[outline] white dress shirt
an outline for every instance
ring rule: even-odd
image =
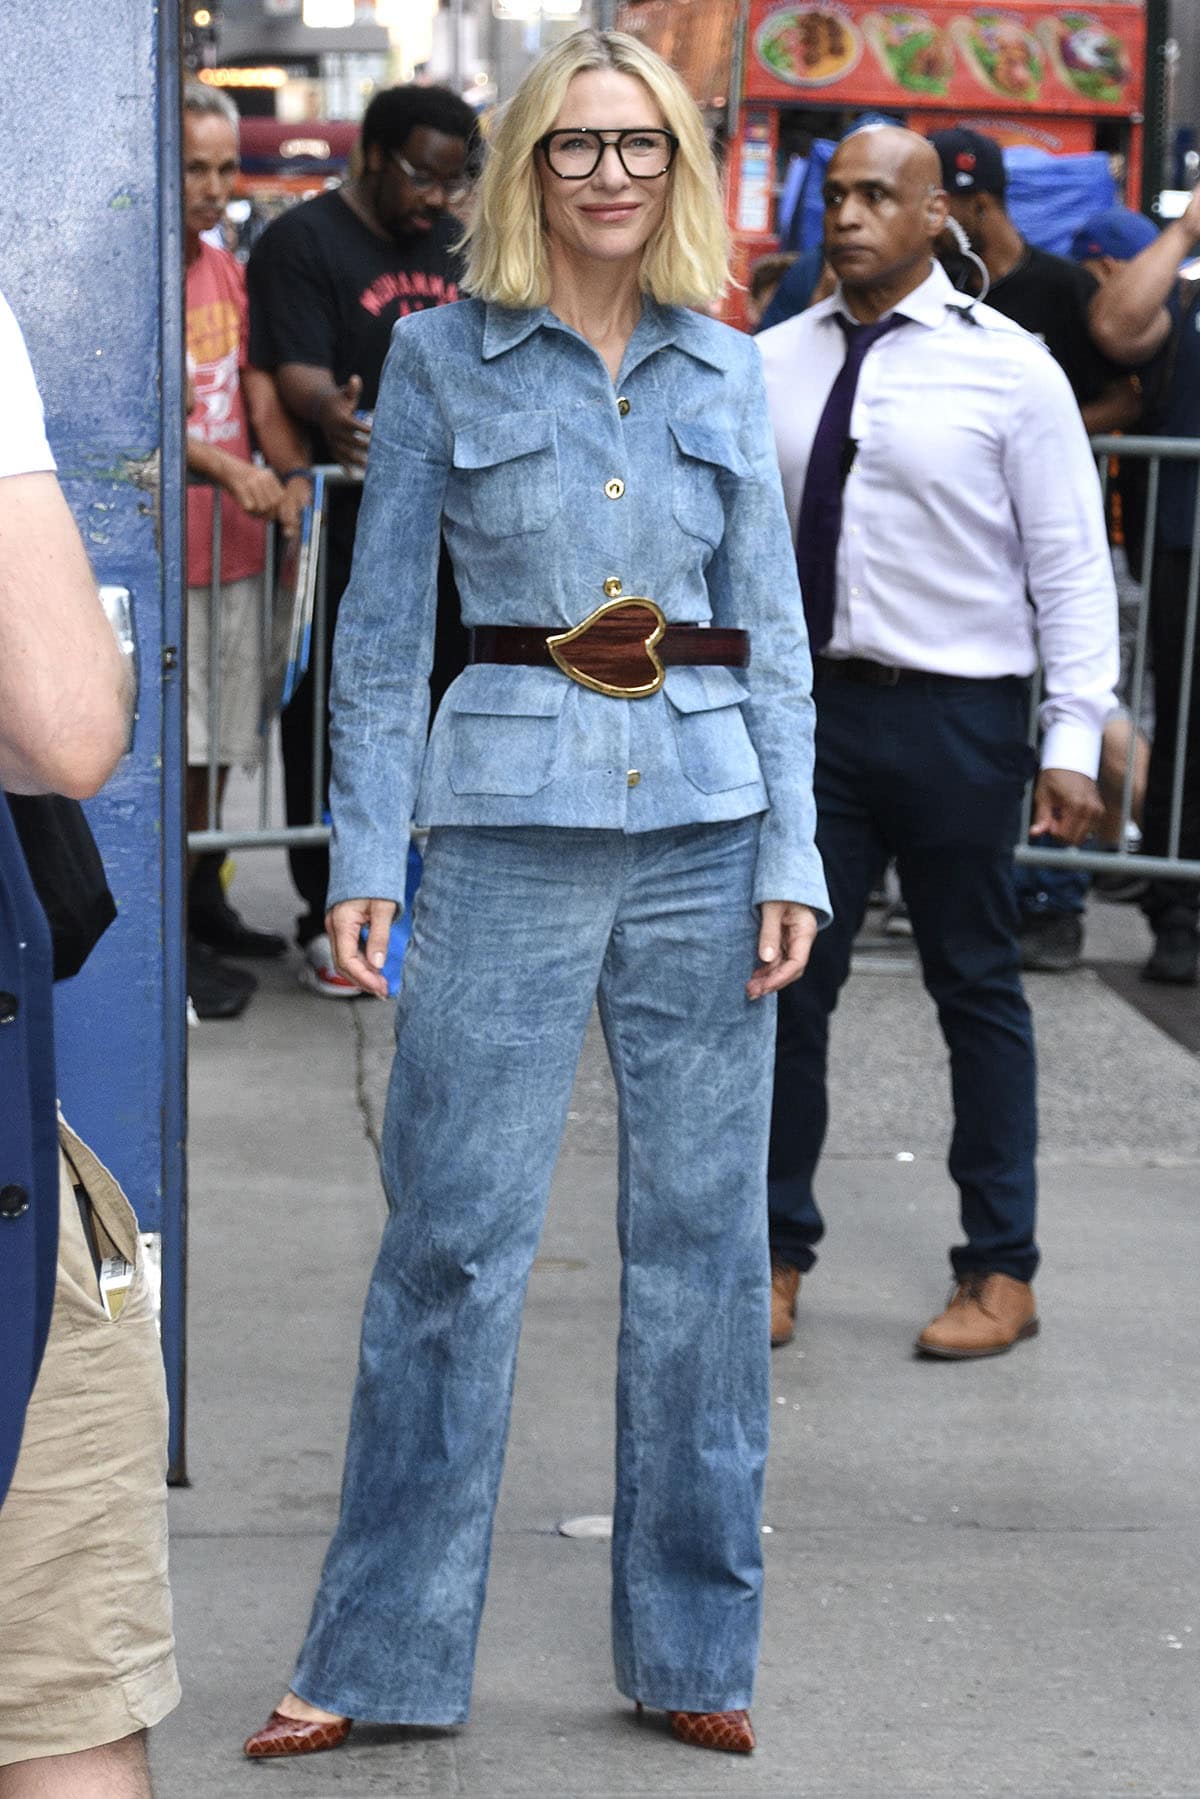
[[[4,297],[0,293],[0,390],[4,395],[4,410],[0,426],[0,478],[28,473],[55,471],[56,464],[46,438],[42,404],[20,328]]]
[[[1041,342],[998,313],[959,294],[935,263],[928,279],[895,308],[909,321],[867,351],[855,397],[850,433],[858,448],[844,490],[833,635],[823,654],[976,679],[1033,674],[1040,653],[1044,671],[1042,765],[1094,775],[1118,669],[1116,597],[1095,462],[1068,381]],[[759,336],[790,523],[796,529],[810,450],[830,388],[845,359],[846,342],[835,314],[852,317],[839,289],[833,296]]]

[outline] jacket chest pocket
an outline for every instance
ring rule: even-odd
[[[499,415],[454,433],[451,471],[444,509],[450,518],[495,538],[546,530],[557,514],[560,506],[555,414],[551,412],[530,411]]]
[[[540,678],[536,684],[524,681],[487,691],[450,692],[446,702],[451,708],[449,772],[450,788],[459,795],[529,796],[547,786],[556,774],[560,716],[569,683],[561,677],[549,683]]]
[[[731,478],[745,477],[749,470],[730,433],[696,420],[682,420],[669,422],[672,444],[671,493],[673,514],[677,524],[689,535],[699,537],[715,548],[721,542],[725,527],[724,485]]]

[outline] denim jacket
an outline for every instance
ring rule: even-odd
[[[350,583],[341,604],[333,668],[332,872],[329,899],[404,896],[409,819],[420,825],[541,825],[642,831],[764,814],[753,897],[802,901],[826,919],[830,906],[814,838],[812,670],[757,349],[751,340],[694,313],[645,301],[616,385],[595,349],[546,309],[513,311],[470,300],[409,316],[395,327],[377,404]],[[672,667],[657,695],[620,700],[584,688],[555,668],[474,663],[448,689],[426,746],[440,536],[445,531],[466,623],[573,627],[620,589],[656,600],[669,622],[715,622],[751,632],[751,668]]]

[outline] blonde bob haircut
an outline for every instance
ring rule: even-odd
[[[645,247],[640,270],[640,289],[661,304],[697,307],[719,298],[727,287],[729,244],[716,169],[699,110],[678,75],[662,58],[628,34],[583,29],[562,41],[534,64],[509,103],[495,116],[486,134],[488,152],[465,239],[466,267],[463,289],[481,299],[515,309],[546,305],[550,295],[549,271],[537,166],[537,143],[554,126],[573,76],[585,71],[610,69],[639,80],[658,103],[667,127],[680,141],[667,181],[669,189],[663,220]]]

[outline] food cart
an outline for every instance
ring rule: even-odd
[[[1140,203],[1147,26],[1145,0],[1071,6],[1056,0],[1022,0],[1002,5],[963,4],[961,0],[926,0],[922,6],[871,4],[863,0],[744,0],[726,8],[724,43],[733,65],[707,75],[708,90],[727,89],[726,180],[728,215],[734,238],[734,274],[742,281],[754,259],[777,246],[777,197],[788,163],[818,140],[838,139],[861,113],[872,110],[908,123],[923,133],[959,123],[984,131],[1006,146],[1021,144],[1060,154],[1102,150],[1116,160],[1130,205]],[[687,14],[698,0],[625,0],[619,23],[660,48],[656,16]],[[691,86],[697,98],[711,109],[724,95]],[[736,292],[728,316],[741,323]]]

